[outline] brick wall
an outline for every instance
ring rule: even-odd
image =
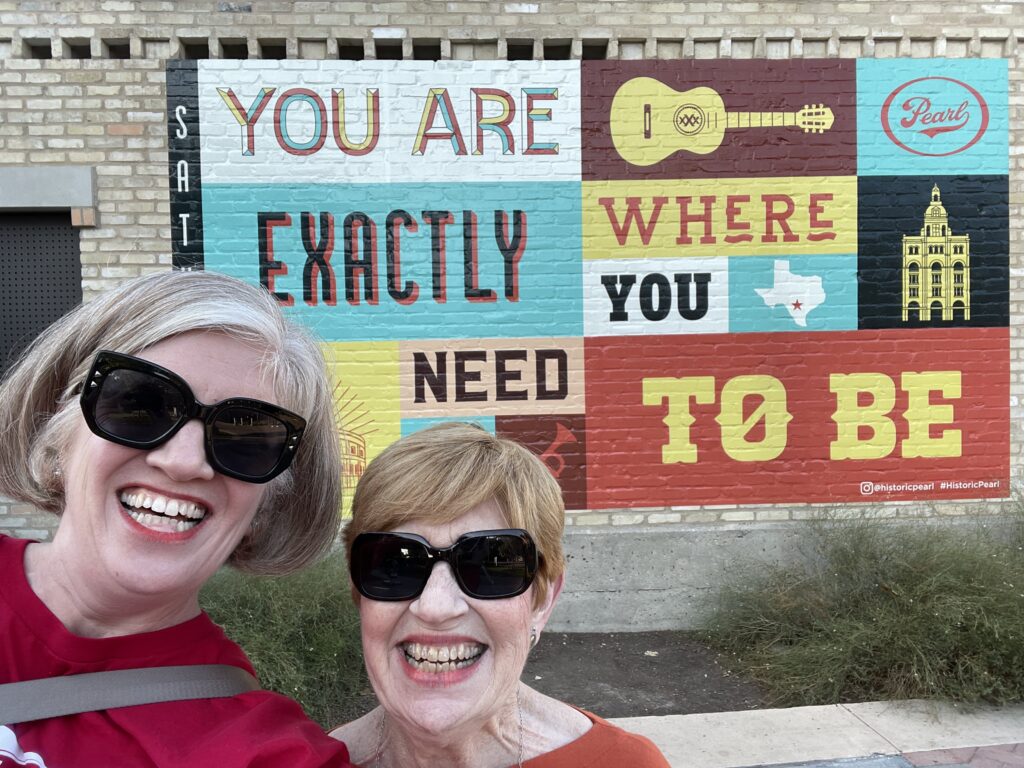
[[[1018,3],[893,3],[757,2],[739,3],[537,2],[365,3],[331,2],[64,2],[58,11],[40,9],[51,4],[0,1],[0,166],[88,165],[96,168],[95,208],[80,213],[83,293],[87,299],[124,279],[170,265],[165,66],[167,58],[405,58],[504,59],[508,58],[711,59],[862,57],[1004,57],[1010,60],[1011,150],[1010,173],[1011,318],[1021,312],[1024,176],[1024,28]],[[610,526],[674,522],[709,523],[798,519],[814,515],[820,507],[790,505],[765,507],[661,508],[573,513],[569,523]],[[901,516],[971,513],[992,510],[994,502],[929,504],[913,503],[844,507],[843,514]],[[1011,321],[1011,478],[1021,478],[1021,329]],[[0,528],[24,535],[46,535],[48,518],[0,500]]]

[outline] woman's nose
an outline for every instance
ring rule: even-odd
[[[461,616],[467,612],[469,608],[462,591],[455,580],[454,575],[448,563],[440,562],[435,564],[422,593],[410,604],[410,611],[422,621],[436,626]]]
[[[202,423],[197,419],[193,419],[188,422],[167,442],[147,452],[146,460],[149,465],[160,469],[172,479],[179,481],[199,479],[211,479],[216,472],[207,461],[204,443],[204,431]]]

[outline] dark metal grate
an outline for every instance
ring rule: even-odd
[[[79,234],[71,225],[70,212],[55,213],[0,213],[0,376],[4,373],[20,352],[46,327],[80,303],[82,299]]]

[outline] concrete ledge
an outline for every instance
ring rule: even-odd
[[[875,731],[882,734],[902,752],[914,752],[1001,744],[1024,741],[1024,705],[1000,707],[957,705],[941,702],[914,700],[897,702],[877,702],[845,705],[846,709]]]
[[[797,522],[691,525],[679,524],[603,527],[573,526],[566,530],[564,545],[567,562],[566,585],[547,628],[561,632],[630,632],[698,628],[705,601],[721,583],[723,575],[740,565],[797,561],[804,556],[800,553],[805,527]]]
[[[0,166],[0,209],[63,209],[74,208],[91,209],[96,205],[95,196],[94,169],[90,166],[45,164],[30,167]]]
[[[714,597],[724,578],[736,570],[776,564],[798,564],[814,555],[807,538],[808,524],[803,521],[693,524],[667,524],[624,526],[572,526],[566,529],[563,542],[567,563],[565,586],[547,629],[560,632],[633,632],[700,628],[708,599]],[[1011,523],[1007,517],[962,517],[878,520],[868,524],[897,527],[939,526],[969,529],[984,524],[994,532]]]
[[[851,758],[872,755],[896,754],[898,749],[841,705],[790,708],[650,718],[621,718],[614,721],[621,728],[647,736],[662,750],[671,765],[693,768],[719,768]]]
[[[670,764],[682,768],[738,768],[746,766],[842,761],[841,765],[862,766],[860,761],[851,764],[844,761],[895,755],[917,750],[951,749],[1021,742],[1024,737],[1024,705],[1001,707],[967,707],[927,701],[900,701],[656,717],[619,718],[612,721],[626,730],[647,736],[663,751]]]

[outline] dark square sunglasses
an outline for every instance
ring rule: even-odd
[[[470,597],[481,599],[499,599],[517,596],[528,589],[538,569],[539,559],[535,544],[527,531],[520,529],[500,529],[479,531],[463,534],[451,547],[435,548],[423,537],[415,534],[398,532],[371,532],[358,535],[353,543],[350,561],[350,571],[353,584],[361,595],[376,601],[402,601],[414,599],[422,593],[435,565],[442,561],[448,563],[461,590]]]
[[[247,482],[265,483],[287,469],[297,450],[305,425],[303,418],[273,404],[246,398],[230,398],[208,406],[197,401],[187,383],[172,371],[140,358],[108,351],[99,351],[82,388],[80,401],[85,420],[93,433],[114,443],[143,450],[153,449],[167,442],[191,419],[199,419],[204,425],[204,445],[208,463],[221,474]]]

